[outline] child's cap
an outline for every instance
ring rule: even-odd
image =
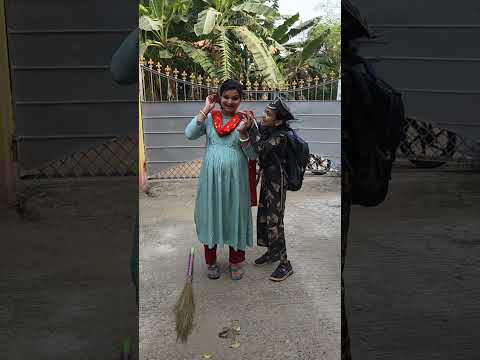
[[[274,101],[267,106],[269,108],[277,113],[279,118],[284,121],[294,120],[294,117],[291,111],[282,98],[278,97],[274,100]]]

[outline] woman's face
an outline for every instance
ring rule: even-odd
[[[225,113],[229,114],[233,114],[236,113],[241,101],[241,97],[238,91],[239,90],[231,89],[233,90],[228,90],[224,91],[221,97],[220,102],[221,106]]]
[[[281,120],[277,120],[277,117],[276,112],[267,107],[264,112],[262,116],[261,123],[262,126],[269,127],[273,127],[278,126],[281,124]]]

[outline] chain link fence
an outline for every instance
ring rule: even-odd
[[[111,139],[99,145],[79,151],[59,159],[48,162],[37,168],[29,170],[20,169],[20,179],[36,179],[55,178],[78,177],[115,176],[134,176],[138,174],[138,139],[128,136]]]
[[[164,169],[150,179],[186,179],[197,178],[200,174],[202,164],[202,160],[198,159],[165,169]],[[328,174],[335,175],[340,175],[340,168],[332,160],[315,154],[311,154],[309,163],[306,170],[306,175],[324,175]],[[259,173],[258,162],[257,164],[257,174]]]
[[[433,167],[440,166],[448,162],[468,162],[473,163],[477,159],[480,152],[479,146],[473,141],[431,122],[426,122],[409,117],[406,118],[405,137],[404,141],[400,144],[397,156],[400,158],[407,159],[418,167]]]

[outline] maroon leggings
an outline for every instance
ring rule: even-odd
[[[241,250],[235,250],[231,247],[229,247],[229,262],[233,264],[237,264],[243,262],[245,259],[245,251]],[[208,248],[208,245],[204,245],[205,253],[205,260],[207,265],[212,265],[216,263],[216,257],[217,247],[215,246],[211,249]]]

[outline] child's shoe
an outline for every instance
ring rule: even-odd
[[[293,269],[289,260],[287,263],[280,263],[276,269],[272,274],[270,277],[270,280],[278,282],[284,280],[288,277],[293,274]]]

